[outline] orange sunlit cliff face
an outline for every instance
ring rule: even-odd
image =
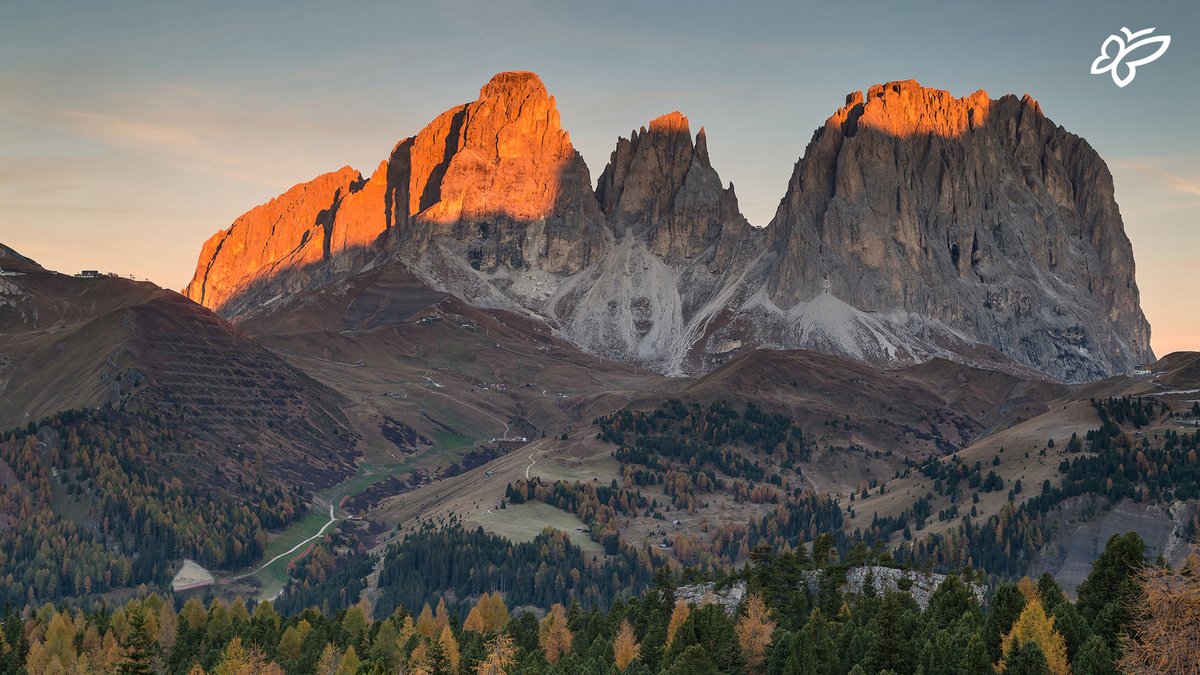
[[[874,85],[868,89],[865,99],[862,92],[856,91],[847,96],[847,102],[826,124],[849,125],[848,130],[858,128],[869,129],[900,138],[922,135],[935,135],[947,138],[960,136],[987,121],[991,101],[986,91],[979,90],[966,97],[957,98],[947,91],[923,87],[915,79]]]
[[[300,289],[297,271],[330,275],[362,264],[402,240],[414,251],[422,251],[432,236],[483,241],[470,250],[476,264],[488,267],[539,263],[556,272],[576,272],[595,255],[575,232],[597,227],[602,220],[592,191],[589,171],[561,125],[555,102],[535,73],[500,73],[482,87],[477,101],[447,110],[415,136],[402,140],[368,180],[348,167],[297,186],[273,200],[250,211],[205,242],[194,278],[183,294],[210,309],[237,312],[227,305],[251,284],[270,283],[282,294]]]

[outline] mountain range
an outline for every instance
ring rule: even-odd
[[[900,81],[853,93],[812,137],[770,225],[755,228],[741,215],[735,192],[713,169],[706,133],[676,111],[620,139],[595,185],[542,82],[532,73],[504,73],[396,147],[368,178],[349,168],[325,174],[251,210],[207,241],[183,296],[148,283],[100,274],[61,275],[0,244],[0,600],[32,604],[124,592],[140,584],[223,596],[281,597],[280,607],[347,606],[361,598],[382,609],[506,588],[513,602],[605,604],[649,583],[654,568],[732,570],[761,545],[788,551],[821,537],[845,553],[866,547],[899,563],[981,568],[992,580],[1049,570],[1070,593],[1112,532],[1138,531],[1150,551],[1176,563],[1196,549],[1190,539],[1200,526],[1199,354],[1176,352],[1150,364],[1149,328],[1138,304],[1132,257],[1104,163],[1085,142],[1051,123],[1031,97],[954,96]],[[565,551],[556,571],[514,595],[514,577],[496,571],[511,543],[536,566],[549,542]],[[460,550],[461,567],[436,562],[448,550]],[[424,561],[409,570],[395,560],[410,554]]]
[[[1148,324],[1140,308],[1133,258],[1105,163],[1086,141],[1054,124],[1030,96],[990,98],[983,90],[962,98],[906,80],[849,93],[844,104],[815,131],[768,226],[755,228],[741,215],[733,185],[725,186],[712,164],[703,127],[693,137],[688,117],[669,112],[619,140],[594,188],[589,169],[561,125],[555,100],[533,72],[507,72],[491,78],[475,101],[447,110],[414,136],[401,140],[368,178],[348,166],[306,182],[241,216],[205,243],[185,296],[236,322],[287,316],[309,291],[371,293],[371,284],[351,281],[355,276],[393,267],[419,281],[427,292],[447,294],[478,308],[516,312],[540,329],[594,354],[672,375],[698,375],[755,348],[818,350],[880,365],[906,365],[940,357],[1080,382],[1120,373],[1152,360]],[[395,319],[382,314],[370,326]]]

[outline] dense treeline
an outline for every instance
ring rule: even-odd
[[[695,402],[685,404],[677,399],[670,399],[650,413],[625,409],[597,419],[598,437],[619,446],[614,456],[621,462],[644,465],[661,471],[678,464],[694,471],[704,468],[714,468],[731,477],[760,481],[767,479],[767,472],[760,462],[734,450],[740,445],[777,458],[781,466],[788,468],[810,456],[811,450],[800,428],[787,416],[764,411],[751,401],[741,413],[724,401],[712,402],[706,408]]]
[[[23,604],[94,593],[142,583],[161,586],[169,582],[169,567],[180,558],[192,558],[209,567],[226,568],[248,564],[260,558],[267,540],[266,529],[283,526],[304,508],[300,492],[258,479],[246,482],[241,472],[211,475],[209,480],[182,480],[180,476],[194,475],[194,470],[179,468],[189,454],[189,441],[172,431],[172,420],[159,414],[128,415],[110,407],[93,410],[64,412],[10,434],[0,445],[0,471],[11,470],[16,480],[0,480],[0,599]]]
[[[1178,572],[1146,564],[1142,540],[1132,533],[1113,537],[1071,603],[1050,576],[999,585],[981,607],[970,582],[951,575],[921,605],[904,590],[880,590],[870,570],[860,592],[850,595],[838,583],[851,561],[834,562],[828,540],[811,556],[802,549],[777,555],[765,544],[754,551],[747,569],[716,584],[716,594],[744,588],[744,598],[730,613],[720,604],[692,604],[664,569],[643,594],[618,599],[607,609],[553,603],[535,614],[516,608],[511,591],[463,597],[466,616],[460,622],[444,601],[395,608],[359,603],[331,613],[309,609],[283,616],[268,602],[249,609],[243,602],[167,601],[153,595],[111,609],[102,605],[72,610],[48,605],[20,616],[9,611],[0,622],[0,672],[33,675],[98,672],[243,675],[306,674],[336,675],[417,674],[705,674],[720,673],[985,674],[1000,671],[1013,675],[1098,675],[1118,672],[1183,672],[1200,660],[1200,614],[1194,600],[1200,592],[1200,559],[1194,556]],[[803,580],[815,574],[822,580],[814,590]]]
[[[365,553],[362,546],[338,530],[322,538],[311,552],[289,566],[288,583],[275,603],[276,609],[286,614],[294,614],[306,608],[315,607],[325,614],[333,614],[356,603],[366,585],[366,577],[374,568],[376,558]]]
[[[468,608],[465,599],[498,590],[513,604],[546,607],[555,602],[577,601],[586,607],[607,607],[617,598],[638,592],[648,584],[655,569],[667,564],[652,551],[622,545],[611,555],[588,554],[570,541],[567,533],[547,528],[530,542],[513,542],[480,529],[467,530],[455,521],[442,528],[425,522],[417,531],[407,534],[402,543],[389,548],[381,563],[377,607],[386,614],[398,607],[411,607],[434,602],[445,594],[452,611],[461,616]]]

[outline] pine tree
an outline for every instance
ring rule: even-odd
[[[1092,636],[1092,632],[1077,610],[1074,604],[1068,601],[1064,601],[1055,606],[1052,612],[1055,622],[1055,629],[1063,636],[1067,651],[1068,658],[1073,660],[1084,643]]]
[[[905,597],[912,599],[907,594],[889,590],[883,596],[880,606],[866,628],[870,634],[871,639],[865,656],[866,664],[872,671],[889,670],[905,670],[907,646],[901,631],[902,610],[901,603]]]
[[[961,662],[963,672],[978,673],[991,673],[991,659],[985,644],[978,633],[972,633],[969,638],[966,650],[962,655]]]
[[[946,577],[931,596],[926,613],[927,619],[931,620],[933,626],[944,628],[951,626],[966,614],[979,615],[979,606],[974,595],[958,576],[953,574]]]
[[[984,624],[984,639],[993,663],[1001,660],[1003,654],[1002,643],[1003,636],[1009,632],[1024,608],[1026,601],[1018,586],[1010,582],[1006,582],[999,586],[993,596]]]
[[[1105,640],[1100,636],[1093,635],[1082,645],[1072,662],[1072,668],[1074,675],[1118,675],[1112,654]]]
[[[677,656],[667,671],[667,675],[716,675],[721,672],[702,645],[690,645]]]
[[[428,640],[425,660],[428,675],[453,675],[456,671],[452,668],[449,656],[446,652],[441,640]]]
[[[1051,671],[1043,654],[1036,642],[1028,641],[1013,647],[1011,651],[1006,653],[1006,657],[1003,669],[1004,675],[1051,675]]]
[[[1066,602],[1066,597],[1053,576],[1048,572],[1043,572],[1037,582],[1037,589],[1039,597],[1044,607],[1052,612],[1061,603]]]
[[[1144,565],[1145,544],[1135,531],[1122,535],[1114,535],[1108,540],[1105,549],[1093,565],[1088,577],[1078,587],[1077,609],[1092,626],[1094,631],[1109,641],[1110,647],[1115,646],[1120,629],[1132,619],[1130,609],[1139,601],[1140,591],[1135,577]]]
[[[121,675],[151,675],[154,671],[153,666],[157,648],[157,643],[148,630],[144,609],[140,606],[136,606],[128,615],[128,632],[122,646],[125,653],[125,657],[118,667],[117,672]]]

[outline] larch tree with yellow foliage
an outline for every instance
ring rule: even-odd
[[[1125,672],[1136,674],[1147,673],[1183,673],[1200,671],[1200,560],[1194,553],[1188,565],[1179,572],[1150,565],[1138,574],[1138,583],[1141,593],[1139,612],[1130,632],[1122,637],[1122,657],[1119,664]]]
[[[547,661],[551,664],[556,663],[563,654],[571,650],[573,635],[569,628],[565,609],[559,602],[552,605],[550,611],[542,621],[539,628],[539,644]]]
[[[283,675],[283,669],[274,662],[269,662],[261,650],[254,646],[244,647],[239,637],[234,637],[222,653],[221,658],[213,670],[213,675]]]
[[[452,672],[458,672],[460,660],[460,653],[457,641],[454,637],[448,624],[442,630],[439,639],[442,649],[450,663]]]
[[[1040,600],[1035,597],[1029,600],[1012,628],[1002,641],[1002,654],[1009,655],[1010,651],[1030,641],[1036,643],[1044,655],[1051,673],[1055,675],[1069,675],[1070,671],[1064,638],[1054,628],[1054,618],[1046,614]],[[1004,667],[1003,661],[1001,667],[1002,671]]]
[[[757,672],[766,655],[767,649],[770,646],[777,623],[770,618],[768,610],[760,594],[752,592],[747,599],[745,605],[745,613],[736,624],[736,630],[742,651],[752,672]]]
[[[423,639],[413,650],[409,656],[407,664],[407,672],[411,675],[424,675],[429,673],[428,642]]]
[[[497,591],[489,595],[485,595],[480,604],[480,609],[488,632],[494,632],[502,630],[507,626],[509,619],[509,615],[507,607],[499,592]]]
[[[425,603],[417,619],[415,628],[418,634],[432,639],[438,636],[440,631],[434,618],[433,613],[428,603]]]
[[[1035,582],[1028,576],[1023,576],[1017,583],[1018,588],[1027,601],[1036,599],[1040,599]]]
[[[676,634],[680,626],[686,621],[690,614],[690,608],[688,604],[682,600],[677,600],[668,623],[667,632],[664,648],[670,648],[674,640]]]
[[[440,598],[434,613],[434,618],[436,629],[433,637],[439,636],[444,628],[448,627],[450,622],[447,607],[443,598]]]
[[[482,634],[489,634],[503,629],[508,624],[508,612],[506,606],[498,591],[497,593],[484,593],[470,611],[463,625],[463,629]]]
[[[486,655],[476,668],[475,675],[507,675],[508,671],[516,662],[516,648],[513,638],[505,633],[500,633],[485,645]]]
[[[478,602],[468,613],[462,627],[463,630],[482,634],[486,633],[486,627],[482,615],[479,608]]]
[[[613,646],[614,660],[618,669],[624,671],[634,659],[640,655],[640,646],[637,642],[633,629],[627,619],[623,619],[614,640]]]

